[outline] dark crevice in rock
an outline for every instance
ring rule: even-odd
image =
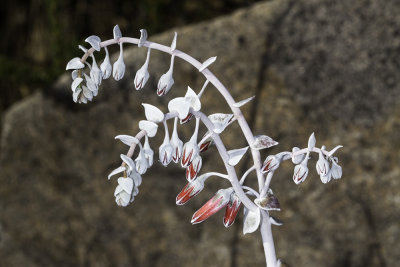
[[[270,62],[269,58],[270,54],[268,49],[273,41],[274,33],[273,35],[273,30],[279,28],[277,27],[288,13],[295,2],[291,1],[286,8],[280,15],[275,18],[275,20],[268,29],[268,32],[265,33],[264,50],[260,59],[260,66],[258,71],[255,95],[256,96],[253,101],[253,105],[251,106],[250,115],[248,122],[250,129],[254,132],[256,125],[257,111],[259,110],[260,100],[260,95],[266,81],[266,77],[265,73],[269,66]],[[232,240],[231,251],[231,267],[237,267],[237,261],[236,257],[238,249],[239,234],[241,234],[241,230],[239,226],[242,222],[236,221],[234,232],[234,236]],[[244,173],[250,166],[250,157],[247,157],[244,162],[241,169],[240,168],[240,173]],[[241,42],[245,42],[245,39],[241,39],[242,35],[238,40],[241,44]]]

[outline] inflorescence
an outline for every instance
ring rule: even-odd
[[[263,238],[267,266],[280,266],[280,261],[276,260],[270,225],[283,225],[280,220],[269,215],[269,211],[280,210],[279,201],[269,186],[273,175],[283,161],[290,159],[295,164],[293,178],[295,184],[303,183],[309,174],[308,163],[311,153],[317,153],[316,171],[322,183],[327,183],[332,179],[341,179],[342,169],[333,155],[341,146],[336,147],[329,151],[324,146],[317,148],[314,133],[309,137],[308,146],[304,148],[293,147],[291,152],[287,151],[268,156],[261,164],[259,150],[279,144],[267,135],[253,136],[239,108],[251,101],[254,97],[237,102],[232,102],[230,94],[208,69],[217,57],[212,57],[202,64],[180,51],[179,56],[196,67],[207,78],[198,94],[188,86],[186,95],[169,100],[167,114],[151,104],[143,103],[146,120],[139,121],[139,132],[136,136],[124,135],[115,136],[119,140],[130,147],[127,154],[121,154],[122,165],[111,172],[109,176],[120,175],[114,194],[117,205],[125,207],[131,203],[138,194],[143,175],[153,164],[154,152],[148,141],[157,134],[159,124],[163,124],[165,137],[158,150],[159,162],[166,167],[172,162],[179,164],[186,170],[185,175],[188,182],[176,198],[176,205],[183,205],[200,193],[205,187],[206,180],[211,177],[218,177],[228,180],[231,186],[218,190],[215,195],[192,215],[192,224],[200,223],[224,208],[223,224],[226,228],[232,225],[241,207],[244,206],[243,234],[255,232],[259,227]],[[114,29],[114,38],[103,42],[96,36],[90,36],[85,41],[92,45],[90,49],[78,46],[85,53],[82,58],[76,57],[68,62],[66,69],[71,69],[73,81],[71,85],[73,100],[78,103],[86,103],[95,97],[103,80],[107,79],[112,75],[117,82],[125,76],[123,45],[127,43],[136,44],[140,47],[147,47],[147,56],[143,65],[136,73],[133,86],[137,91],[143,89],[150,76],[148,69],[152,48],[171,54],[169,69],[160,77],[156,92],[158,96],[164,96],[170,91],[174,82],[173,76],[174,60],[178,54],[176,49],[177,33],[175,33],[171,46],[169,47],[147,41],[147,31],[142,29],[140,39],[122,37],[118,24]],[[211,82],[224,97],[232,110],[232,114],[219,113],[207,115],[201,111],[201,98],[207,86]],[[238,122],[249,145],[245,147],[227,151],[220,137],[221,133],[233,122]],[[203,152],[209,149],[215,146],[225,164],[227,173],[210,172],[201,174]],[[194,131],[190,139],[185,143],[178,137],[178,124],[183,125],[194,118],[196,122]],[[239,179],[234,168],[245,154],[251,152],[254,164]],[[118,59],[112,66],[107,46],[113,44],[119,45],[120,51]],[[251,172],[256,172],[259,188],[255,189],[245,185],[246,179]],[[99,68],[94,55],[94,51],[99,51],[103,48],[105,52],[105,57]],[[202,138],[198,137],[200,125],[206,126],[207,131]],[[174,120],[173,128],[171,137],[167,124],[167,120]],[[138,145],[139,151],[136,158],[132,159],[135,149]],[[92,64],[85,61],[90,55]],[[266,229],[260,226],[262,222]]]

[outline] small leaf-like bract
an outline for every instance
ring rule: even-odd
[[[72,59],[67,63],[66,70],[73,69],[73,70],[80,69],[84,68],[85,65],[82,63],[79,57],[76,57]]]
[[[126,170],[126,168],[122,166],[121,166],[117,168],[112,171],[108,176],[108,180],[113,176],[116,174],[120,173]]]
[[[149,104],[143,103],[142,104],[145,110],[145,115],[147,120],[153,122],[157,123],[162,122],[164,118],[164,114],[163,113],[160,109],[155,106]]]
[[[255,96],[251,96],[253,97],[250,97],[241,101],[237,102],[234,104],[233,105],[233,106],[238,108],[246,104],[255,98]]]
[[[168,104],[168,108],[170,112],[177,112],[178,114],[179,119],[183,120],[184,119],[186,118],[189,112],[190,107],[190,103],[183,97],[179,97],[171,100]]]
[[[199,71],[200,72],[201,72],[209,66],[216,61],[217,57],[215,56],[216,57],[212,57],[203,62],[204,63],[200,66]]]
[[[156,123],[149,121],[145,120],[141,120],[139,123],[139,129],[146,131],[148,137],[153,137],[155,136],[157,132],[158,126]]]
[[[277,142],[268,136],[264,135],[259,135],[254,137],[256,138],[251,146],[253,148],[259,150],[267,148],[274,146],[278,144],[278,142]]]
[[[228,151],[229,161],[228,159],[228,164],[232,166],[234,166],[240,161],[243,156],[247,151],[248,150],[248,146],[240,149],[236,149]]]
[[[316,139],[314,133],[312,133],[309,138],[308,143],[308,150],[310,151],[314,148],[316,143]]]
[[[147,40],[148,34],[147,36],[147,31],[144,29],[142,29],[140,30],[141,34],[138,44],[138,47],[142,47]]]
[[[118,25],[115,25],[113,29],[113,35],[115,40],[118,41],[122,36],[122,34],[120,29]]]
[[[244,208],[244,215],[243,230],[243,234],[252,233],[257,230],[258,227],[260,223],[261,217],[260,211],[261,210],[257,209],[254,211],[249,210],[246,208]]]
[[[139,140],[135,137],[127,135],[119,135],[114,138],[117,139],[124,143],[125,144],[129,146],[133,145],[131,144],[133,143],[138,144],[139,142]]]
[[[174,36],[170,49],[171,47],[171,52],[172,52],[176,49],[177,35],[177,31],[176,33],[175,31]]]
[[[96,51],[100,51],[101,45],[100,47],[101,40],[98,36],[94,35],[92,35],[85,39],[85,42],[88,42]]]

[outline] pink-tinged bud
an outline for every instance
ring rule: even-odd
[[[185,168],[189,166],[192,162],[195,157],[199,154],[199,149],[196,143],[190,141],[186,143],[183,148],[183,152],[181,160],[181,166]]]
[[[184,168],[188,167],[196,156],[199,154],[199,148],[197,144],[197,140],[199,124],[200,120],[199,118],[196,118],[196,127],[194,132],[190,140],[186,143],[185,144],[183,148],[183,152],[181,160],[181,166]]]
[[[210,146],[212,143],[212,141],[207,141],[205,142],[200,145],[200,152],[202,152],[207,151]]]
[[[201,156],[197,155],[193,160],[191,164],[186,168],[186,178],[189,182],[194,180],[195,179],[196,179],[198,173],[202,166],[202,160]]]
[[[293,181],[297,184],[301,184],[299,183],[305,182],[303,181],[307,178],[308,172],[308,168],[306,164],[303,164],[304,162],[300,164],[295,166],[294,170]]]
[[[209,132],[207,132],[203,137],[199,144],[198,144],[200,152],[203,152],[209,149],[210,146],[214,143],[212,138]]]
[[[180,123],[183,124],[187,123],[188,122],[192,119],[193,115],[192,113],[189,113],[184,119],[180,120]]]
[[[225,214],[223,219],[223,223],[225,227],[229,227],[230,226],[234,223],[236,217],[241,207],[241,203],[242,204],[238,196],[234,193],[232,193],[230,199],[230,200],[226,207]]]
[[[183,205],[195,196],[197,195],[203,190],[204,186],[204,179],[197,179],[188,183],[177,196],[176,199],[176,204],[179,205]]]
[[[170,142],[173,148],[172,160],[176,163],[177,163],[180,161],[182,154],[183,147],[183,143],[179,138],[177,132],[177,122],[178,118],[175,118],[173,132],[171,138],[171,142]]]
[[[200,223],[202,222],[214,214],[227,205],[230,200],[230,196],[233,191],[233,188],[230,188],[226,189],[221,189],[205,204],[197,211],[194,214],[192,218],[191,223],[194,224]]]
[[[278,168],[280,164],[280,161],[277,156],[271,155],[269,156],[268,156],[264,162],[262,167],[261,169],[264,174],[269,172],[274,171]]]
[[[168,142],[169,143],[163,144],[161,145],[159,149],[159,159],[162,165],[165,166],[166,166],[171,162],[172,158],[173,149],[170,143]]]

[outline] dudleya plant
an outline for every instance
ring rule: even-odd
[[[146,119],[139,121],[139,131],[135,136],[121,135],[115,137],[130,147],[128,153],[120,155],[123,163],[109,174],[108,179],[117,174],[122,174],[118,179],[114,194],[117,205],[125,207],[132,203],[139,192],[138,188],[142,182],[142,176],[153,164],[154,151],[148,141],[158,133],[158,125],[162,123],[164,127],[164,141],[159,148],[159,161],[164,167],[173,162],[187,169],[182,176],[189,181],[176,198],[176,205],[183,205],[202,192],[209,177],[218,177],[226,180],[226,187],[219,190],[199,209],[195,212],[191,220],[192,224],[201,223],[221,210],[225,210],[222,220],[224,227],[232,226],[242,206],[244,211],[243,228],[244,234],[260,231],[268,267],[281,266],[281,261],[277,259],[270,225],[283,225],[280,220],[271,215],[280,210],[280,204],[270,187],[271,179],[283,162],[290,159],[295,165],[292,179],[296,185],[304,182],[309,174],[308,162],[312,153],[317,154],[316,170],[323,184],[330,182],[331,178],[340,179],[342,175],[342,170],[334,153],[342,146],[338,146],[327,152],[325,146],[317,147],[314,133],[309,138],[306,148],[293,147],[291,151],[284,151],[274,155],[268,155],[262,163],[260,151],[279,144],[267,135],[254,135],[242,113],[240,107],[251,101],[254,97],[235,102],[229,92],[208,68],[217,58],[213,57],[201,63],[189,55],[176,49],[177,43],[177,32],[170,47],[148,41],[146,30],[142,29],[140,39],[123,37],[118,25],[113,30],[114,38],[102,42],[99,37],[92,35],[86,39],[92,48],[80,47],[84,54],[81,58],[77,57],[68,62],[66,69],[72,71],[72,99],[78,103],[86,103],[94,98],[102,81],[107,79],[112,75],[117,82],[125,76],[123,44],[136,44],[147,49],[146,61],[134,76],[133,91],[143,89],[150,76],[149,70],[151,49],[162,51],[171,55],[170,67],[160,78],[156,90],[157,96],[164,96],[170,91],[174,83],[173,76],[174,58],[178,57],[194,66],[205,79],[204,85],[198,94],[188,86],[185,96],[169,100],[167,113],[150,104],[143,104]],[[209,82],[222,95],[232,112],[231,114],[218,113],[207,115],[201,109],[200,100]],[[238,123],[244,139],[247,143],[246,147],[227,150],[220,135],[234,122]],[[204,150],[215,149],[225,164],[225,173],[211,172],[200,174],[203,162]],[[184,142],[178,137],[178,118],[182,127],[191,127],[184,124],[194,117],[197,123],[190,139]],[[241,175],[234,169],[245,154],[249,154],[253,162],[252,166]],[[108,49],[109,45],[119,45],[120,51],[118,59],[111,65]],[[105,57],[99,69],[93,52],[105,50]],[[245,182],[252,172],[256,174],[252,177],[258,180],[258,188],[249,187]],[[168,120],[174,120],[174,124],[171,139],[167,124]],[[199,141],[198,136],[200,126],[206,127],[206,133]],[[136,147],[140,148],[134,161],[133,158]],[[92,66],[86,61],[89,55],[92,59]],[[125,74],[133,77],[132,73]]]

